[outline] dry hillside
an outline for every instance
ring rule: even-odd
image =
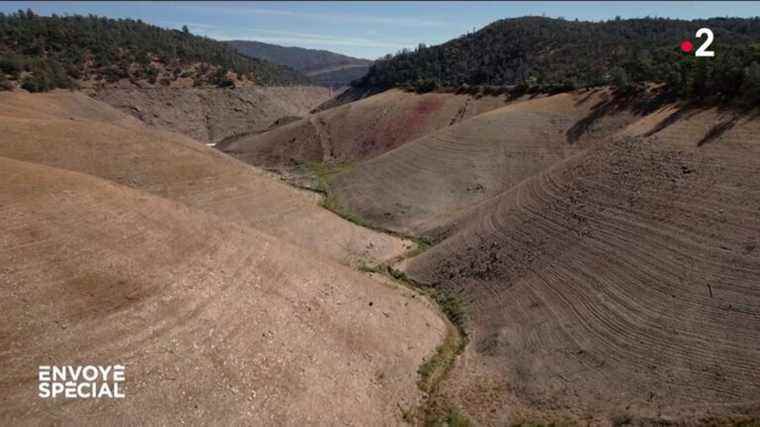
[[[760,251],[760,149],[753,135],[760,131],[756,115],[711,109],[658,104],[652,99],[622,99],[605,88],[516,101],[439,129],[430,129],[425,135],[358,160],[329,179],[328,191],[336,209],[380,228],[441,241],[424,253],[399,265],[412,281],[434,287],[464,303],[469,344],[441,389],[446,398],[476,422],[492,426],[525,422],[589,421],[595,424],[736,423],[760,417],[760,364]],[[247,161],[271,166],[286,163],[284,154],[253,150],[241,154]],[[358,153],[363,141],[344,134],[329,141],[336,153]],[[387,93],[323,112],[327,126],[336,122],[337,110],[380,101]],[[294,132],[304,125],[295,123],[257,136],[259,142],[271,135]],[[340,162],[347,154],[327,158],[317,149],[308,160]]]
[[[216,147],[250,164],[281,170],[287,170],[304,162],[350,163],[375,157],[431,132],[501,106],[505,104],[504,97],[485,97],[477,98],[467,95],[436,93],[418,95],[398,90],[393,90],[323,111],[298,121],[258,134],[230,139]]]
[[[111,424],[121,419],[140,424],[195,423],[329,424],[337,420],[352,425],[367,425],[382,420],[400,424],[402,411],[419,403],[417,368],[443,338],[447,325],[424,300],[403,289],[383,284],[340,264],[355,256],[380,259],[398,254],[403,248],[399,240],[361,229],[318,207],[315,199],[186,137],[149,129],[135,119],[79,93],[62,92],[45,94],[3,93],[0,105],[0,213],[0,309],[5,313],[0,332],[0,364],[5,368],[0,384],[0,423],[7,425],[65,423]],[[40,364],[126,364],[127,400],[44,400],[36,397],[36,369]]]
[[[150,89],[128,88],[103,88],[94,93],[94,97],[138,118],[153,127],[170,131],[178,132],[205,143],[217,143],[232,136],[263,131],[273,125],[276,120],[288,116],[302,117],[308,115],[310,110],[329,99],[331,92],[328,88],[313,86],[265,87],[264,86],[230,89],[198,88],[156,88]]]
[[[598,118],[598,112],[613,109],[615,102],[608,91],[600,89],[526,100],[521,100],[423,136],[381,156],[371,159],[335,176],[331,183],[331,190],[342,208],[367,220],[372,224],[403,233],[423,235],[450,224],[468,207],[494,196],[551,165],[584,149],[592,141],[603,137],[621,124],[633,120],[634,116],[625,110]]]
[[[755,137],[760,128],[753,116],[740,118],[710,110],[678,110],[670,106],[631,125],[612,142],[597,145],[547,169],[468,211],[459,227],[449,238],[410,262],[407,273],[414,280],[447,289],[461,298],[470,309],[470,343],[446,383],[445,391],[469,414],[489,426],[526,421],[591,420],[602,423],[648,422],[733,423],[760,416],[760,250],[760,148]]]
[[[330,256],[342,262],[351,263],[363,258],[388,259],[404,251],[403,243],[388,236],[367,230],[340,219],[319,207],[316,196],[296,190],[278,182],[265,174],[185,137],[148,128],[135,119],[79,93],[60,92],[47,94],[2,93],[0,105],[0,134],[14,143],[0,144],[0,156],[86,173],[174,200],[275,234],[287,240]]]
[[[420,300],[314,254],[252,229],[156,196],[87,175],[0,157],[0,204],[3,216],[0,258],[0,309],[5,314],[0,330],[2,377],[0,381],[0,423],[5,425],[40,424],[113,424],[125,419],[134,424],[328,424],[339,420],[352,425],[367,425],[382,419],[400,423],[400,409],[416,403],[416,367],[430,354],[445,330],[441,320]],[[125,364],[126,400],[92,400],[40,399],[35,395],[38,365]]]
[[[0,144],[0,208],[10,220],[0,224],[6,250],[0,252],[0,307],[11,318],[0,330],[2,366],[12,366],[10,380],[0,382],[0,396],[7,403],[0,420],[54,421],[48,414],[61,411],[72,417],[91,414],[102,423],[124,414],[140,422],[250,422],[250,414],[266,414],[262,423],[323,424],[341,420],[358,425],[401,423],[401,412],[419,402],[417,368],[446,334],[446,325],[423,300],[348,269],[372,260],[393,263],[413,282],[431,287],[465,309],[468,344],[433,395],[478,424],[560,423],[623,424],[732,424],[760,419],[760,208],[760,125],[755,115],[735,111],[656,104],[653,98],[622,98],[605,88],[511,101],[446,94],[416,95],[395,90],[330,109],[259,134],[226,140],[220,147],[253,164],[282,171],[303,164],[342,166],[324,178],[331,206],[359,222],[438,242],[423,253],[398,264],[411,243],[346,222],[319,207],[317,195],[290,188],[269,175],[183,136],[149,128],[137,119],[79,93],[0,94],[0,132],[10,143]],[[50,363],[56,345],[67,362],[78,362],[83,347],[95,361],[124,355],[134,379],[135,401],[127,407],[106,402],[65,405],[23,397],[39,363]],[[196,382],[166,371],[165,366],[206,369]]]
[[[530,179],[471,211],[465,227],[411,263],[409,274],[417,280],[445,287],[459,294],[472,307],[471,343],[448,382],[450,394],[467,410],[491,424],[535,418],[593,417],[603,420],[685,420],[703,423],[714,417],[725,422],[728,416],[759,415],[760,375],[760,250],[760,149],[754,136],[760,130],[756,121],[743,119],[718,136],[710,125],[725,122],[714,110],[684,114],[666,110],[629,128],[624,135],[644,136],[639,140],[624,139],[590,150]],[[645,136],[665,125],[673,114],[681,118],[658,132]]]

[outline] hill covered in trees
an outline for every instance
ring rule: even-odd
[[[111,83],[124,79],[147,84],[168,86],[179,79],[184,79],[195,86],[211,85],[230,86],[240,83],[263,85],[283,85],[311,83],[310,79],[290,68],[243,55],[221,42],[191,34],[186,27],[181,31],[160,28],[138,20],[124,19],[118,20],[95,16],[39,16],[28,10],[7,15],[0,13],[0,87],[14,87],[12,81],[28,90],[37,92],[58,88],[76,87],[80,82]]]
[[[497,21],[479,30],[433,47],[421,45],[413,51],[405,50],[374,62],[366,76],[352,83],[355,87],[383,89],[408,85],[421,92],[443,87],[462,89],[471,86],[515,86],[527,90],[553,91],[610,84],[629,90],[644,82],[665,83],[672,93],[681,97],[703,99],[710,98],[754,100],[760,97],[760,19],[720,18],[690,21],[659,18],[619,19],[603,22],[587,22],[539,17],[524,17]],[[714,58],[697,58],[680,50],[679,43],[689,38],[698,47],[704,39],[695,39],[695,32],[703,26],[713,30],[715,38],[710,48],[717,53]]]
[[[278,64],[287,66],[293,69],[304,73],[322,85],[331,86],[346,86],[353,80],[363,77],[373,61],[366,59],[356,58],[324,50],[310,49],[298,47],[287,47],[255,41],[234,40],[227,43],[244,55],[269,61]]]

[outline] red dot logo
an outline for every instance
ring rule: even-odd
[[[689,40],[684,40],[680,45],[681,50],[686,53],[688,53],[692,51],[694,46],[693,45]]]

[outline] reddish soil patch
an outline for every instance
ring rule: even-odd
[[[394,149],[429,132],[446,127],[457,121],[497,108],[505,104],[504,98],[486,97],[475,99],[467,95],[443,94],[434,93],[419,95],[398,90],[390,90],[380,94],[318,113],[311,117],[262,133],[221,143],[217,148],[234,155],[241,160],[254,165],[286,170],[296,164],[308,161],[350,163],[372,158]]]
[[[577,123],[595,114],[595,110],[611,102],[609,92],[599,90],[592,92],[582,92],[518,102],[490,111],[421,137],[383,155],[357,165],[348,171],[337,175],[332,182],[331,188],[341,206],[377,226],[408,234],[435,235],[446,229],[467,209],[502,192],[568,157],[584,150],[596,141],[637,118],[629,113],[602,117],[595,121],[593,129],[570,141],[568,135]]]

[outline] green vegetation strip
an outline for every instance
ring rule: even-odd
[[[447,335],[443,343],[437,347],[435,353],[418,368],[419,379],[418,386],[426,395],[424,403],[403,413],[405,420],[411,423],[427,426],[469,426],[473,423],[449,401],[441,390],[441,386],[454,364],[457,358],[464,350],[468,342],[467,334],[465,329],[467,316],[465,304],[456,296],[445,290],[421,285],[408,278],[405,273],[388,266],[384,266],[384,271],[387,275],[408,288],[421,292],[436,303],[449,322]]]
[[[419,379],[418,386],[426,395],[425,402],[418,407],[402,410],[404,420],[412,424],[431,426],[469,426],[473,423],[447,400],[440,388],[459,355],[463,352],[468,341],[465,327],[467,315],[465,304],[455,295],[446,290],[423,285],[415,282],[403,272],[393,268],[390,264],[419,255],[432,246],[432,242],[428,239],[406,235],[377,227],[340,205],[334,193],[330,191],[330,181],[336,174],[351,170],[352,164],[329,164],[322,162],[307,162],[301,165],[304,171],[312,175],[316,181],[316,190],[324,195],[321,206],[354,224],[380,232],[416,242],[416,246],[401,257],[385,263],[376,264],[365,260],[359,263],[357,269],[364,272],[380,274],[413,291],[421,293],[435,302],[448,321],[448,331],[445,339],[436,349],[435,353],[418,368]]]
[[[313,161],[301,163],[299,166],[304,173],[311,175],[316,182],[313,190],[324,195],[324,199],[321,201],[320,205],[346,220],[362,227],[403,239],[409,240],[416,243],[416,248],[404,255],[404,259],[419,255],[433,245],[433,241],[427,237],[410,235],[390,230],[374,225],[349,209],[340,204],[337,197],[334,192],[330,191],[330,183],[334,176],[340,173],[350,171],[354,166],[349,163],[345,163],[329,164],[325,162],[316,162]]]

